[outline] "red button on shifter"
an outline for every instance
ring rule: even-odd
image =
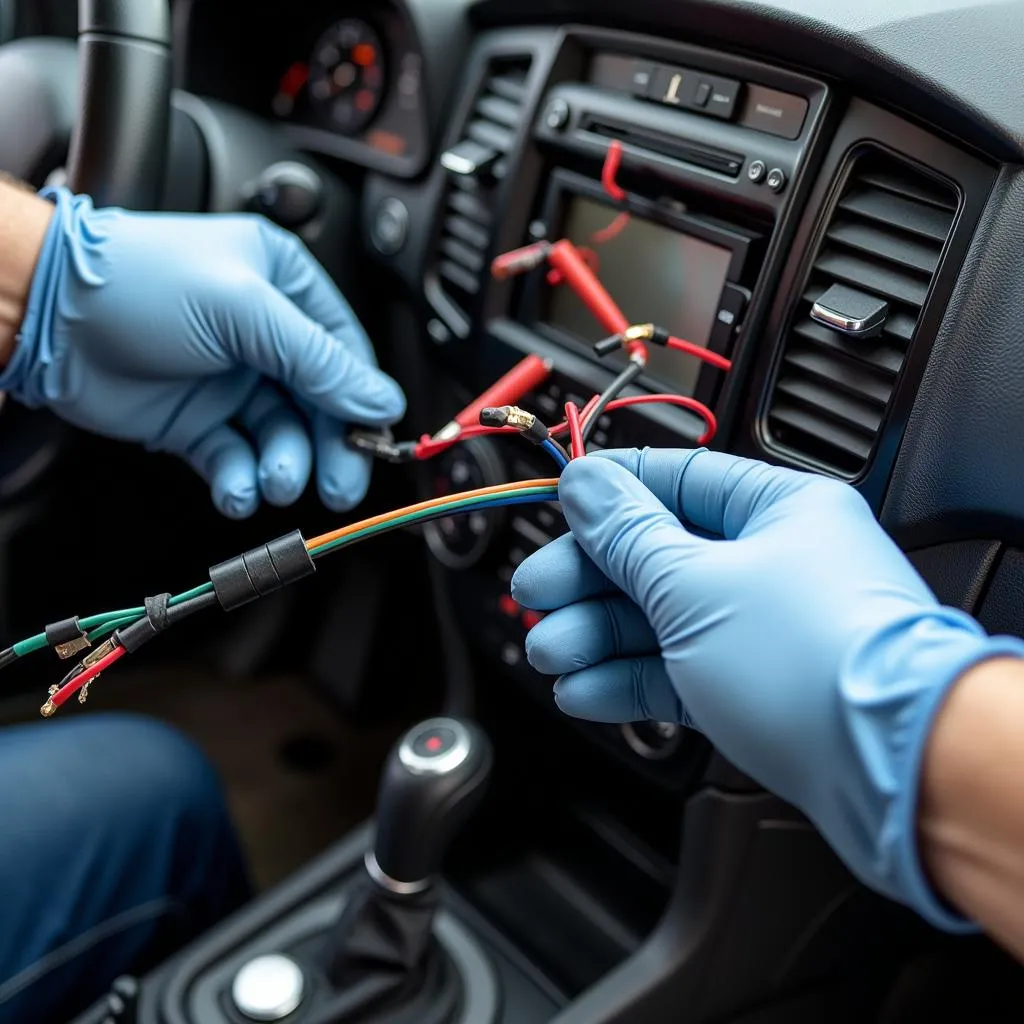
[[[502,613],[510,617],[518,617],[520,610],[520,606],[510,595],[506,594],[499,599],[499,607]]]

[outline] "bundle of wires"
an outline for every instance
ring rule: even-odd
[[[557,501],[557,478],[539,478],[472,490],[418,503],[351,524],[303,542],[310,559],[315,561],[333,552],[386,532],[453,515],[514,505]],[[101,613],[80,619],[78,624],[90,646],[102,641],[51,690],[42,714],[49,716],[76,693],[81,694],[95,677],[130,652],[118,639],[119,634],[144,621],[149,613],[146,607],[139,606]],[[167,626],[176,624],[194,613],[219,605],[213,582],[207,582],[166,600]],[[50,645],[45,631],[17,643],[0,654],[0,668]]]

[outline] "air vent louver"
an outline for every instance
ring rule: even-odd
[[[815,259],[786,337],[768,409],[768,428],[775,445],[846,477],[856,476],[868,462],[958,209],[958,194],[952,187],[886,154],[873,152],[857,157]],[[889,302],[889,313],[881,335],[861,340],[831,329],[810,318],[812,304],[837,282]]]
[[[436,269],[446,296],[465,314],[481,286],[492,233],[494,190],[509,168],[507,162],[522,120],[530,61],[527,57],[492,60],[460,140],[450,153],[465,148],[480,164],[479,170],[452,174],[444,202],[441,230],[436,252]]]

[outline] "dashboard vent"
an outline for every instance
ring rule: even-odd
[[[442,163],[448,169],[450,181],[445,195],[440,236],[437,244],[436,269],[446,295],[464,316],[481,287],[494,225],[494,204],[496,187],[508,172],[508,160],[523,118],[530,59],[526,58],[494,59],[490,64],[459,142],[442,156]]]
[[[781,359],[768,406],[768,431],[776,446],[844,477],[853,478],[866,466],[876,442],[900,371],[903,367],[958,208],[959,198],[955,188],[889,155],[873,151],[856,158],[821,242],[783,344]],[[836,283],[889,303],[889,312],[881,334],[867,340],[847,335],[816,322],[810,315],[812,305]]]

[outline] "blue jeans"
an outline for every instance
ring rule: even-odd
[[[117,975],[141,967],[212,924],[243,901],[247,891],[242,861],[216,776],[197,749],[176,732],[154,721],[129,715],[72,716],[55,721],[0,730],[0,1023],[65,1021],[102,994]]]

